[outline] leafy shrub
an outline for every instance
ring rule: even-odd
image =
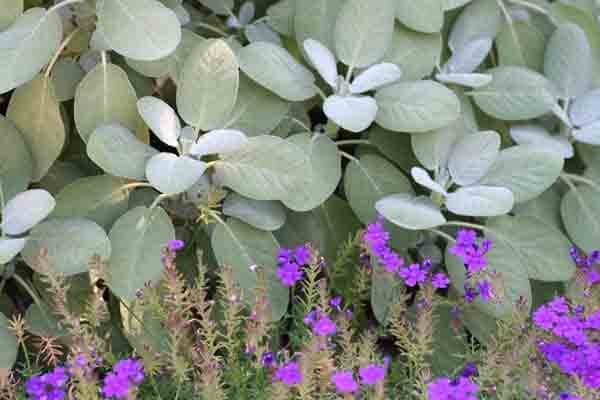
[[[67,387],[78,400],[105,397],[303,398],[365,395],[372,398],[570,398],[597,398],[600,379],[598,348],[598,268],[600,241],[600,166],[596,146],[600,144],[600,7],[592,1],[500,0],[260,0],[242,3],[229,0],[4,0],[0,13],[0,210],[0,385],[10,397],[26,391],[31,398],[53,389],[58,399]]]

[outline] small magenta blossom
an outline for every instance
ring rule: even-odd
[[[301,267],[310,263],[312,256],[312,254],[309,246],[305,245],[301,245],[294,250],[284,248],[280,248],[277,255],[277,259],[279,267],[277,271],[277,274],[283,284],[288,287],[292,287],[303,278],[304,273]]]
[[[105,377],[102,392],[105,397],[110,398],[124,399],[138,386],[143,382],[145,376],[142,364],[139,360],[126,359],[118,362],[113,366],[112,372]]]
[[[426,282],[427,276],[427,270],[423,269],[420,264],[415,263],[406,268],[402,268],[398,274],[405,280],[405,286],[413,287],[420,283]]]
[[[183,249],[185,246],[185,242],[182,240],[172,240],[168,242],[168,247],[170,251],[175,252],[176,252]]]
[[[303,376],[298,363],[294,362],[289,362],[278,368],[273,376],[273,381],[280,381],[288,386],[292,386],[300,384],[302,382]]]
[[[450,281],[446,274],[442,273],[438,273],[433,276],[432,280],[432,284],[434,288],[439,289],[444,289],[448,287],[450,282]]]
[[[359,388],[358,384],[354,378],[352,372],[346,371],[339,371],[334,373],[331,379],[332,382],[335,386],[338,393],[352,393],[357,392]]]
[[[66,398],[66,387],[69,377],[65,368],[59,367],[48,373],[34,376],[28,379],[26,383],[26,392],[30,400],[62,400]]]
[[[384,380],[385,378],[386,370],[385,366],[382,366],[374,364],[369,364],[368,366],[359,368],[359,373],[361,380],[361,384],[368,385],[374,385]]]
[[[492,246],[492,241],[488,239],[483,240],[479,246],[477,243],[477,235],[475,231],[470,229],[462,229],[458,231],[456,241],[453,246],[448,249],[450,253],[462,258],[469,274],[475,274],[483,270],[488,264],[486,256]]]
[[[390,235],[385,229],[383,224],[385,219],[379,214],[374,222],[368,224],[367,228],[363,235],[363,240],[372,253],[377,259],[378,263],[382,265],[388,273],[397,273],[404,264],[404,259],[400,257],[397,253],[388,246]]]
[[[313,333],[317,336],[329,336],[334,335],[337,331],[336,323],[332,321],[329,316],[324,315],[319,317],[314,323],[313,327]]]
[[[479,391],[479,387],[468,378],[460,377],[458,380],[452,381],[449,378],[443,377],[434,381],[428,385],[428,400],[477,400],[477,394]]]
[[[277,269],[277,274],[284,286],[291,287],[295,285],[295,284],[303,278],[304,272],[300,269],[299,265],[293,262],[288,262],[281,266]]]

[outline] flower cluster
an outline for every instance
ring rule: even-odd
[[[312,257],[312,253],[308,245],[304,245],[298,246],[293,252],[291,249],[281,248],[278,253],[277,259],[279,267],[277,273],[278,276],[284,285],[290,287],[294,285],[303,278],[304,273],[301,268],[301,267],[310,263]]]
[[[113,367],[112,372],[107,375],[104,380],[104,385],[102,389],[102,394],[108,398],[126,399],[135,388],[141,384],[145,377],[142,365],[140,361],[131,359],[127,359],[117,362]]]
[[[337,327],[334,321],[328,315],[321,312],[321,310],[313,310],[307,314],[304,318],[304,323],[313,329],[311,330],[315,336],[325,337],[334,335],[337,331]]]
[[[464,298],[469,303],[473,302],[479,295],[484,302],[491,300],[494,296],[493,288],[489,280],[485,278],[488,261],[486,257],[493,244],[491,240],[485,239],[478,243],[477,235],[476,231],[469,229],[462,229],[457,232],[456,242],[448,248],[449,253],[457,256],[463,259],[466,270],[467,281],[464,285]]]
[[[300,384],[302,382],[303,376],[298,363],[294,362],[288,362],[278,368],[275,372],[273,376],[273,381],[279,381],[283,383],[288,386],[292,386]]]
[[[378,214],[376,221],[368,225],[363,237],[364,242],[369,246],[371,252],[377,259],[378,263],[382,265],[387,272],[397,273],[404,264],[404,259],[399,256],[394,250],[389,247],[388,243],[390,239],[390,234],[385,229],[383,225],[384,220],[382,216]]]
[[[411,287],[426,283],[430,279],[434,288],[440,289],[447,288],[450,282],[447,276],[443,273],[438,273],[432,276],[430,272],[432,268],[431,261],[427,258],[421,263],[414,263],[404,268],[405,261],[394,250],[389,247],[390,234],[385,229],[383,225],[383,217],[378,215],[376,221],[369,224],[363,236],[363,240],[369,248],[371,253],[377,258],[377,262],[383,266],[388,273],[396,273],[403,279],[406,286]]]
[[[356,393],[359,389],[359,382],[355,379],[352,371],[337,371],[332,376],[331,381],[336,388],[336,391],[341,394],[348,393]],[[367,366],[359,368],[360,384],[370,386],[375,385],[381,382],[385,379],[386,369],[387,364],[382,365],[372,364],[367,365]]]
[[[479,387],[469,378],[461,376],[458,380],[452,380],[445,377],[439,378],[432,382],[428,386],[428,400],[477,400],[477,394],[479,391]]]
[[[590,287],[599,283],[600,283],[600,250],[593,251],[587,256],[579,253],[576,247],[572,246],[570,250],[570,254],[575,263],[579,267],[580,271],[584,278],[586,286]]]
[[[538,308],[533,315],[534,324],[544,331],[551,334],[551,340],[539,342],[539,349],[545,356],[548,361],[555,363],[564,374],[578,377],[587,386],[594,389],[600,388],[600,343],[597,339],[600,331],[600,309],[586,316],[582,306],[572,307],[563,297],[559,297]]]
[[[66,385],[69,379],[66,369],[62,367],[58,367],[51,372],[31,377],[26,383],[26,392],[30,400],[61,400],[66,398]]]

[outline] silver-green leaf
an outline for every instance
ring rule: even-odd
[[[438,206],[432,202],[429,198],[422,196],[417,197],[406,194],[397,194],[385,197],[377,202],[375,207],[380,214],[393,223],[405,229],[416,230],[430,229],[444,224],[446,221]]]
[[[110,289],[122,299],[132,301],[136,299],[136,293],[147,284],[153,285],[159,282],[163,275],[164,267],[162,263],[162,251],[167,246],[168,242],[175,239],[175,232],[170,217],[162,208],[158,207],[151,209],[144,207],[136,207],[119,218],[113,226],[109,234],[112,251],[107,273],[107,283]]]

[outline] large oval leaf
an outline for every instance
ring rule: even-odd
[[[499,242],[506,244],[519,258],[520,265],[524,268],[530,278],[540,281],[569,281],[575,272],[575,266],[569,254],[570,243],[566,237],[557,229],[548,225],[535,217],[520,216],[516,217],[505,216],[488,220],[487,227],[489,228],[488,237],[493,240],[495,245]]]
[[[577,187],[577,189],[569,191],[563,198],[561,206],[561,213],[565,228],[570,237],[576,245],[588,253],[600,248],[600,193],[593,188],[589,187]]]
[[[77,87],[85,75],[85,72],[76,60],[71,58],[63,58],[55,64],[52,70],[51,76],[57,100],[62,102],[74,99]]]
[[[390,273],[388,272],[372,258],[373,266],[370,301],[373,312],[377,320],[380,324],[385,325],[387,321],[391,308],[398,300],[400,293],[401,281],[398,279],[396,274]]]
[[[310,170],[306,170],[305,174],[309,175],[310,182],[306,185],[296,185],[282,201],[289,208],[295,211],[308,211],[320,205],[331,196],[337,187],[340,181],[342,173],[341,166],[341,161],[336,144],[327,135],[316,135],[311,137],[309,134],[300,134],[290,137],[289,141],[299,146],[310,159],[311,166]]]
[[[18,354],[18,342],[16,337],[9,329],[9,323],[8,319],[3,315],[5,314],[0,313],[0,345],[3,350],[0,354],[0,368],[10,370],[15,362]]]
[[[196,46],[186,60],[182,69],[177,94],[177,106],[182,118],[190,125],[205,130],[209,130],[224,127],[236,103],[239,81],[239,74],[238,63],[235,55],[227,43],[223,40],[204,40]]]
[[[500,65],[517,65],[524,66],[539,72],[543,71],[544,56],[546,45],[546,37],[542,31],[534,24],[524,21],[515,21],[512,25],[506,24],[496,38],[495,43],[497,49],[499,62]]]
[[[126,182],[122,179],[116,178],[109,175],[97,175],[78,179],[61,190],[56,197],[56,206],[52,214],[53,217],[79,217],[89,219],[95,222],[108,231],[116,219],[122,215],[127,211],[129,202],[129,191],[120,189]]]
[[[514,195],[510,190],[503,187],[483,186],[472,186],[460,188],[448,195],[445,203],[448,210],[455,214],[460,215],[480,217],[487,217],[503,215],[507,213],[513,208],[514,202]]]
[[[442,39],[440,34],[427,34],[416,32],[406,28],[399,24],[395,24],[394,30],[389,48],[381,61],[394,63],[399,66],[402,72],[401,80],[408,81],[413,81],[421,79],[429,75],[440,60],[442,47]]]
[[[399,193],[405,193],[413,196],[414,191],[408,178],[389,162],[377,155],[368,154],[361,157],[359,163],[353,162],[348,165],[345,172],[344,181],[344,191],[351,207],[360,220],[364,223],[369,223],[375,219],[377,215],[375,208],[375,203],[380,199],[388,195]]]
[[[199,137],[194,144],[192,144],[189,150],[190,154],[200,157],[212,154],[228,154],[236,151],[244,147],[248,143],[248,139],[244,133],[236,130],[228,129],[222,129],[218,130],[213,130],[206,133]]]
[[[14,24],[0,33],[0,94],[7,92],[31,80],[50,59],[60,45],[63,32],[60,16],[56,12],[48,13],[44,8],[31,8],[17,18]]]
[[[65,143],[66,133],[59,102],[56,98],[53,85],[51,80],[42,75],[39,76],[25,85],[18,88],[12,95],[7,112],[7,117],[14,122],[21,133],[31,153],[33,164],[33,180],[38,181],[44,177],[61,152]]]
[[[9,239],[5,238],[0,238],[0,265],[5,264],[12,260],[25,246],[27,242],[26,238]]]
[[[375,119],[378,109],[376,101],[371,96],[342,96],[335,95],[327,97],[323,105],[323,110],[327,117],[333,121],[342,128],[352,132],[361,132],[368,128]]]
[[[485,131],[464,136],[457,141],[453,148],[449,159],[448,166],[449,171],[454,181],[460,185],[469,185],[475,183],[484,176],[497,159],[499,153],[501,140],[499,133],[492,131]]]
[[[549,188],[559,177],[564,164],[564,159],[558,152],[531,145],[519,145],[501,151],[496,161],[479,183],[487,185],[505,187],[511,190],[515,196],[516,203],[531,200]]]
[[[376,118],[377,123],[388,130],[411,133],[424,132],[444,127],[459,118],[461,110],[460,101],[454,93],[441,84],[428,80],[414,82],[398,83],[378,90],[375,96],[379,109]]]
[[[313,74],[288,53],[284,48],[268,42],[253,42],[237,52],[240,67],[250,78],[284,99],[291,101],[303,101],[312,97],[317,93]]]
[[[118,124],[109,124],[101,126],[94,131],[89,139],[87,146],[87,153],[91,160],[93,161],[105,171],[115,176],[139,180],[144,180],[146,175],[145,172],[147,161],[159,152],[138,140],[128,129]]]
[[[396,9],[396,17],[406,26],[420,32],[431,33],[435,33],[441,30],[444,20],[444,0],[423,0],[418,2],[410,1],[403,1],[398,3]]]
[[[268,231],[274,231],[280,228],[284,225],[286,219],[285,210],[280,202],[272,201],[261,201],[246,198],[235,193],[231,193],[226,199],[223,204],[223,213],[228,216],[234,217],[258,229]]]
[[[27,188],[31,180],[33,172],[33,165],[30,152],[20,133],[10,121],[4,117],[0,115],[0,177],[2,184],[1,188],[5,201],[7,201]]]
[[[395,194],[383,198],[376,203],[375,207],[380,214],[393,223],[405,229],[416,230],[428,229],[436,227],[445,223],[446,219],[440,211],[439,207],[432,202],[429,198],[422,196],[417,197],[406,194]]]
[[[255,136],[271,133],[285,117],[290,110],[291,104],[249,79],[245,75],[241,75],[240,78],[238,95],[236,104],[231,114],[236,117],[230,128],[239,130],[250,136]]]
[[[137,107],[141,116],[148,126],[157,136],[162,142],[173,147],[178,147],[178,140],[181,129],[181,125],[178,117],[174,110],[166,103],[162,100],[155,97],[148,96],[141,99],[137,102]]]
[[[0,225],[3,234],[14,235],[19,235],[29,230],[49,215],[56,205],[55,199],[46,191],[41,189],[32,189],[19,194],[6,203],[2,211],[2,221]]]
[[[339,60],[351,67],[365,67],[375,63],[383,57],[390,44],[394,27],[394,19],[396,4],[393,0],[373,0],[366,2],[359,0],[347,0],[341,9],[335,25],[334,36],[336,52]]]
[[[557,101],[555,90],[551,82],[542,75],[526,68],[515,66],[500,66],[487,71],[493,78],[492,83],[474,91],[473,96],[476,103],[483,111],[499,119],[506,120],[524,120],[538,117],[550,111]]]
[[[344,2],[343,0],[295,0],[295,11],[293,18],[294,33],[298,43],[302,44],[307,39],[317,40],[328,48],[334,49],[334,30],[337,17]]]
[[[569,117],[574,125],[579,126],[583,126],[588,125],[600,119],[600,89],[595,89],[575,99],[569,108]]]
[[[503,19],[500,8],[495,0],[474,0],[466,7],[463,10],[453,26],[448,39],[448,46],[453,51],[459,49],[472,40],[484,37],[494,39],[498,33],[503,23]]]
[[[221,184],[230,188],[242,195],[257,200],[278,200],[287,198],[289,194],[297,185],[308,185],[312,176],[310,160],[308,156],[299,146],[278,137],[266,135],[249,138],[246,144],[238,150],[224,155],[215,165],[215,173]]]
[[[220,224],[215,227],[211,239],[212,247],[219,264],[232,268],[236,280],[242,289],[246,301],[250,303],[254,301],[254,290],[256,286],[256,274],[253,270],[254,266],[261,268],[264,274],[270,305],[272,320],[277,321],[285,314],[289,300],[289,289],[282,284],[276,274],[277,266],[277,252],[279,248],[279,244],[272,233],[258,230],[236,219],[229,219],[226,226]]]
[[[462,117],[457,120],[457,121],[445,127],[435,130],[414,135],[411,135],[411,145],[414,152],[420,163],[429,170],[435,170],[441,167],[446,167],[452,151],[454,144],[468,133],[468,129]]]
[[[585,32],[577,25],[571,23],[560,25],[550,38],[546,46],[544,65],[544,72],[547,77],[552,80],[559,90],[562,98],[574,98],[583,94],[589,90],[592,84],[592,72],[593,64],[591,48],[588,42]]]
[[[35,270],[42,250],[47,251],[47,264],[52,272],[68,276],[78,274],[89,270],[95,257],[99,257],[102,261],[107,261],[111,253],[111,245],[107,236],[103,229],[94,222],[83,218],[52,218],[34,227],[31,232],[26,246],[22,253],[24,260]]]
[[[177,155],[170,153],[159,153],[148,160],[146,167],[146,175],[149,181],[158,191],[168,194],[175,194],[183,192],[191,188],[200,178],[204,173],[207,167],[206,163],[187,156],[178,157]]]
[[[152,209],[144,207],[136,207],[119,218],[113,226],[109,234],[112,249],[112,253],[107,273],[107,284],[114,293],[123,299],[133,301],[136,297],[136,293],[148,283],[153,285],[161,280],[164,269],[162,262],[162,251],[167,245],[169,241],[175,239],[175,232],[171,220],[166,212],[160,207]]]
[[[181,27],[176,14],[157,0],[101,0],[96,3],[96,10],[98,18],[98,26],[104,38],[111,48],[123,55],[130,58],[140,60],[155,60],[165,57],[175,50],[181,39]]]
[[[78,133],[86,142],[97,127],[109,123],[119,123],[134,133],[141,122],[137,109],[137,98],[136,93],[129,80],[126,73],[119,67],[113,64],[99,64],[88,73],[78,86],[75,97],[74,110],[74,118]]]

